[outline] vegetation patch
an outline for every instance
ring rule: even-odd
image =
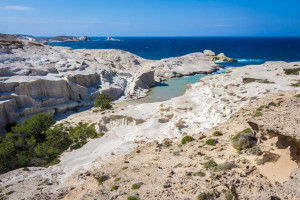
[[[212,159],[209,159],[208,161],[203,164],[205,169],[211,169],[212,170],[216,168],[217,167],[217,163]]]
[[[102,109],[108,109],[112,107],[111,102],[112,100],[107,94],[103,93],[104,94],[99,94],[97,98],[95,99],[94,103],[94,107],[100,107]]]
[[[256,136],[252,132],[252,130],[248,128],[242,131],[235,135],[232,139],[232,145],[235,149],[240,150],[241,150],[253,147],[256,144],[257,140]]]
[[[180,163],[176,165],[172,168],[176,168],[184,166]]]
[[[234,196],[233,195],[230,191],[226,191],[228,192],[225,192],[225,200],[233,200]]]
[[[4,194],[8,196],[14,193],[16,191],[10,191]]]
[[[140,200],[136,197],[134,196],[131,196],[127,197],[127,200]]]
[[[98,178],[97,179],[98,185],[104,184],[102,183],[106,181],[110,178],[106,175],[103,175]]]
[[[121,180],[121,178],[119,177],[117,178],[116,179],[115,177],[114,182],[117,182]]]
[[[254,82],[263,83],[272,84],[275,82],[272,82],[266,79],[262,79],[248,78],[243,78],[243,79],[242,83],[246,84]]]
[[[133,190],[139,189],[141,187],[142,183],[136,183],[132,185],[131,188]]]
[[[300,98],[300,94],[297,94],[293,97]]]
[[[200,171],[198,172],[193,173],[194,176],[204,177],[206,174],[203,172]]]
[[[207,139],[209,140],[206,140],[205,144],[211,146],[216,146],[216,141],[212,139]]]
[[[0,139],[0,173],[4,173],[18,168],[31,166],[34,167],[42,166],[46,167],[60,162],[58,158],[59,155],[69,148],[72,150],[79,148],[86,144],[89,138],[93,138],[100,137],[96,130],[94,124],[90,125],[87,123],[80,123],[74,126],[69,123],[64,123],[52,126],[53,118],[48,114],[40,113],[25,121],[21,124],[16,125],[12,130]]]
[[[191,136],[186,136],[182,138],[181,143],[181,144],[185,144],[194,140],[195,139]]]
[[[233,162],[224,162],[226,163],[218,164],[216,167],[216,171],[223,171],[230,170],[236,167],[236,164]]]
[[[214,131],[213,134],[213,136],[222,136],[223,135],[221,131]]]
[[[257,162],[258,165],[262,165],[268,162],[276,162],[280,157],[279,155],[274,153],[268,152],[267,152],[264,154],[262,159],[258,159]]]
[[[253,116],[254,117],[259,117],[263,115],[262,112],[258,111],[256,111]]]
[[[296,68],[292,69],[284,69],[286,75],[298,75],[300,70],[300,68]]]
[[[251,154],[258,155],[259,156],[263,154],[263,153],[259,146],[254,146],[246,150],[246,152]]]
[[[113,185],[111,189],[114,190],[116,190],[120,187],[117,185]]]
[[[300,87],[300,82],[299,79],[296,83],[292,83],[290,86],[296,87]]]
[[[210,193],[201,193],[197,196],[197,200],[209,200],[213,199],[213,195]]]

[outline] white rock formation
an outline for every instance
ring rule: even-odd
[[[119,50],[90,50],[82,49],[74,50],[70,48],[62,47],[53,47],[30,41],[21,37],[6,35],[0,35],[0,82],[0,108],[1,106],[0,118],[1,130],[3,130],[3,124],[19,122],[28,117],[39,112],[46,112],[52,114],[64,111],[79,106],[91,105],[95,97],[100,93],[106,93],[113,98],[117,98],[123,95],[138,98],[145,96],[150,87],[155,86],[154,73],[159,76],[168,77],[187,75],[198,73],[209,73],[215,70],[217,66],[205,56],[200,53],[191,54],[177,58],[171,58],[158,61],[147,60],[127,52]]]

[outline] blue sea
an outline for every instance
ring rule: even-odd
[[[226,66],[243,66],[249,64],[261,64],[267,61],[285,61],[289,62],[294,61],[300,61],[300,37],[113,37],[121,41],[106,41],[106,37],[91,37],[92,41],[86,42],[76,42],[50,43],[54,46],[66,46],[75,49],[80,49],[84,48],[89,49],[118,49],[125,50],[144,58],[157,60],[159,59],[180,56],[195,52],[202,52],[207,49],[215,51],[217,53],[225,53],[226,56],[234,58],[238,60],[238,63],[221,63]]]

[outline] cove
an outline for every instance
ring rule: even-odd
[[[171,99],[171,98],[181,96],[187,88],[186,84],[191,83],[195,83],[199,81],[199,80],[208,75],[198,74],[193,76],[188,76],[177,78],[169,78],[165,81],[161,83],[157,83],[155,87],[151,89],[147,96],[143,98],[138,100],[141,104],[142,103],[161,102],[164,101]]]

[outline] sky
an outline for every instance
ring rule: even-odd
[[[300,36],[300,0],[184,0],[25,0],[0,0],[0,33],[15,34],[25,34],[37,36],[45,36],[68,35],[80,36],[84,35],[91,36]]]

